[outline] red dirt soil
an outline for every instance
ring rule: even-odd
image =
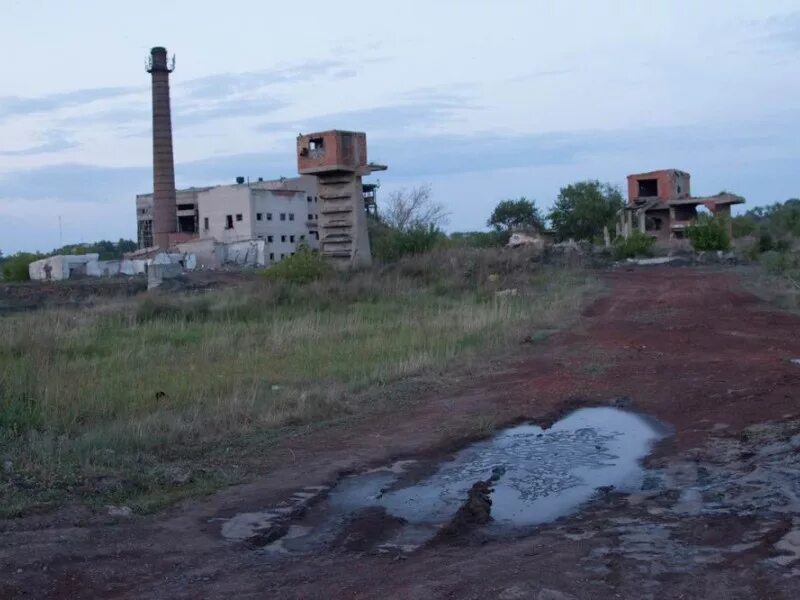
[[[589,306],[576,326],[534,346],[521,346],[522,355],[502,370],[465,383],[459,393],[419,400],[388,419],[384,416],[287,441],[276,453],[287,456],[260,480],[177,506],[157,516],[114,520],[75,510],[48,516],[0,523],[0,597],[61,598],[599,598],[792,598],[800,588],[800,569],[772,564],[773,544],[800,522],[800,515],[784,513],[704,514],[668,519],[663,516],[677,507],[675,492],[635,500],[613,494],[580,512],[520,538],[475,545],[432,545],[401,556],[339,549],[275,561],[243,543],[228,542],[220,534],[220,521],[237,513],[264,510],[305,486],[330,485],[341,473],[386,463],[396,458],[429,455],[446,444],[445,433],[484,414],[506,421],[524,418],[550,420],[577,406],[624,401],[628,408],[654,416],[675,430],[646,463],[665,472],[679,470],[724,431],[724,440],[739,441],[746,426],[772,421],[786,421],[800,417],[800,367],[786,360],[800,355],[800,317],[774,310],[743,290],[736,274],[684,268],[658,268],[608,273],[609,292]],[[762,536],[742,549],[729,550],[758,527]]]

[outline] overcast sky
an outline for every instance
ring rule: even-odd
[[[151,46],[162,45],[177,56],[177,68],[171,78],[177,186],[232,183],[237,175],[271,178],[296,174],[294,146],[297,133],[335,128],[367,131],[370,159],[390,165],[380,176],[382,196],[399,187],[431,183],[435,197],[451,211],[449,230],[480,229],[498,200],[525,195],[547,209],[564,184],[594,177],[622,186],[628,173],[668,167],[690,171],[694,194],[712,194],[724,189],[745,195],[749,207],[800,196],[800,0],[657,1],[407,0],[393,2],[309,0],[299,2],[254,0],[190,1],[0,0],[0,251],[47,250],[59,245],[59,215],[65,243],[136,237],[134,194],[152,190],[149,79],[143,64]]]

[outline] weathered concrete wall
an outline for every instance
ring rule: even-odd
[[[29,266],[29,276],[31,280],[45,280],[58,281],[65,280],[73,276],[88,275],[87,263],[97,263],[99,255],[95,253],[83,255],[58,255],[32,262]]]

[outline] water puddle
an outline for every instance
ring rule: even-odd
[[[660,426],[638,415],[613,408],[588,408],[575,411],[548,429],[526,424],[505,429],[491,438],[467,447],[455,454],[451,460],[429,468],[423,477],[412,476],[417,463],[408,461],[346,477],[331,489],[324,500],[310,507],[301,520],[268,536],[267,549],[276,552],[303,552],[326,546],[358,550],[368,549],[409,551],[433,539],[464,505],[470,490],[477,481],[489,481],[490,518],[479,526],[485,536],[500,536],[551,521],[574,512],[600,490],[634,491],[642,487],[644,472],[640,462],[665,432]],[[247,519],[259,523],[250,512]],[[263,514],[279,514],[275,510]]]

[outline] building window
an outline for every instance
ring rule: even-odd
[[[233,216],[231,215],[226,215],[226,224],[225,228],[228,229],[232,229],[233,227]]]
[[[290,213],[289,216],[289,221],[294,221],[294,217],[295,217],[294,213]]]
[[[207,230],[209,229],[209,219],[210,218],[206,217],[204,219],[204,229]]]
[[[303,241],[305,240],[305,235],[300,235],[300,240]]]
[[[275,256],[274,253],[270,253],[269,255],[269,259],[270,261],[274,261]]]
[[[280,256],[281,260],[285,258],[285,254],[283,253],[282,252]]]
[[[290,243],[294,243],[295,241],[295,237],[294,235],[290,235]]]
[[[311,221],[313,221],[314,217],[313,214],[309,214],[308,216],[308,220]]]
[[[274,236],[270,235],[267,237],[267,241],[270,243],[274,242],[273,241],[273,237]]]
[[[312,202],[312,198],[311,196],[307,196],[307,202],[311,203]]]
[[[236,214],[236,221],[242,221],[243,217],[242,214]]]
[[[281,242],[286,242],[286,235],[281,235]]]
[[[318,200],[317,196],[314,197],[314,202],[316,203]]]
[[[280,221],[285,221],[286,219],[286,214],[284,213],[280,213]]]
[[[261,213],[257,213],[256,216],[256,220],[258,221],[262,221],[263,214]]]
[[[272,220],[272,213],[267,213],[267,220],[270,221]]]

